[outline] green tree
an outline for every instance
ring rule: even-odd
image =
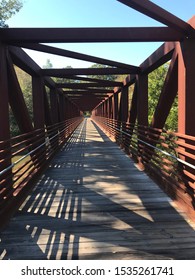
[[[158,102],[162,89],[166,76],[168,67],[167,66],[166,64],[156,69],[148,75],[148,103],[149,107],[148,109],[149,119],[149,123],[150,123],[153,117],[154,112]]]
[[[169,63],[165,63],[165,64],[155,70],[149,74],[148,81],[148,97],[149,123],[150,123],[152,119],[161,93],[166,76],[169,67]],[[167,130],[177,131],[178,119],[178,97],[176,97],[174,101],[164,127]]]
[[[149,124],[151,123],[154,113],[158,103],[159,99],[165,80],[169,66],[169,63],[165,63],[165,64],[156,69],[148,75],[148,116]],[[178,123],[178,97],[176,96],[171,109],[168,116],[164,127],[166,130],[177,131]],[[133,91],[133,87],[132,85],[129,89],[129,95],[130,105],[131,103],[132,95]],[[117,81],[121,81],[121,82],[125,79],[126,75],[120,75],[117,77]]]
[[[30,76],[25,72],[19,68],[15,66],[15,70],[17,75],[18,81],[20,85],[25,101],[27,107],[31,120],[33,120],[33,110],[32,91],[32,80]],[[15,136],[21,133],[20,132],[18,125],[12,112],[11,107],[10,110],[10,127],[11,135],[14,136]]]
[[[10,18],[22,8],[23,4],[21,0],[1,0],[0,3],[0,26],[2,29],[2,27],[6,28],[9,26],[4,22]]]
[[[90,78],[99,79],[105,80],[114,81],[117,79],[117,75],[90,75]],[[104,67],[108,68],[112,68],[111,67],[102,65],[100,64],[94,64],[90,67],[93,68],[106,68]]]
[[[51,62],[49,58],[48,60],[47,58],[46,63],[47,64],[43,65],[43,69],[53,68],[53,64]]]

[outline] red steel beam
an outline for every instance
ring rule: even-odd
[[[66,90],[62,91],[67,94],[85,94],[83,95],[87,94],[102,93],[106,93],[110,94],[115,92],[114,91],[109,89],[87,89],[85,90],[70,90],[64,91]]]
[[[137,103],[138,98],[137,83],[135,83],[133,94],[131,103],[130,108],[129,116],[128,121],[129,123],[134,124],[135,124],[137,116]]]
[[[62,88],[77,89],[83,89],[94,88],[94,87],[96,88],[105,86],[106,88],[106,84],[102,83],[104,84],[98,83],[56,83],[56,88]],[[110,86],[109,81],[107,86]]]
[[[0,94],[0,116],[1,114],[0,121],[0,138],[1,150],[7,150],[2,153],[0,153],[1,169],[2,170],[7,167],[11,165],[12,152],[11,149],[11,144],[9,141],[4,143],[1,141],[5,141],[10,139],[10,133],[9,114],[9,110],[8,95],[9,97],[8,88],[7,63],[6,58],[7,50],[6,46],[5,46],[0,43],[0,62],[1,60],[0,67],[0,85],[1,89]],[[11,176],[10,177],[9,181],[5,181],[4,183],[1,183],[1,189],[6,188],[7,188],[8,183],[10,186],[12,183],[12,170],[10,170],[3,175],[2,179],[6,178],[7,176]],[[1,221],[2,219],[2,214],[1,216]]]
[[[50,94],[49,92],[50,96],[51,112],[51,116],[53,123],[57,123],[59,122],[59,118],[58,111],[59,111],[58,106],[59,108],[58,97],[57,90],[55,89],[50,89]]]
[[[34,77],[33,75],[32,79],[32,83],[33,101],[33,109],[34,125],[35,129],[42,128],[44,127],[45,123],[45,114],[44,95],[44,83],[42,78],[40,77]]]
[[[0,37],[3,42],[10,44],[19,43],[23,42],[24,43],[77,43],[86,42],[90,43],[99,42],[149,42],[172,41],[180,41],[186,37],[184,35],[168,27],[120,27],[100,28],[95,28],[10,28],[0,29]]]
[[[110,85],[110,87],[114,86],[113,87],[117,86],[119,87],[123,86],[123,83],[121,82],[112,81],[100,79],[86,77],[74,76],[69,76],[68,79],[71,80],[77,81],[75,80],[81,81],[85,81],[92,82],[103,85],[109,87]]]
[[[45,120],[45,124],[48,126],[53,124],[53,121],[51,111],[49,104],[48,97],[45,87],[44,87],[43,91],[44,97],[44,104]]]
[[[194,75],[195,71],[195,40],[187,40],[181,44],[178,43],[178,72],[178,131],[181,133],[190,135],[195,136],[194,113],[195,96],[194,92],[195,88],[195,79]]]
[[[6,48],[4,45],[0,44],[0,62],[1,60],[0,67],[0,85],[1,89],[0,100],[0,115],[1,113],[0,122],[0,128],[1,126],[0,133],[0,141],[6,140],[10,139],[10,131],[9,118],[9,114],[8,95],[9,97],[8,90],[8,84],[7,69],[6,52]]]
[[[148,0],[117,0],[117,1],[122,3],[129,7],[130,7],[154,19],[170,27],[183,34],[188,35],[193,31],[194,31],[192,27],[187,23],[174,15],[155,4]]]
[[[20,47],[23,47],[29,49],[46,53],[48,53],[60,56],[72,58],[76,59],[105,65],[109,66],[122,68],[127,69],[131,68],[130,69],[134,68],[138,70],[140,68],[135,66],[134,66],[123,63],[118,62],[106,59],[88,55],[80,53],[62,49],[54,47],[48,46],[41,44],[36,44],[30,43],[32,44],[19,43]]]
[[[142,75],[137,75],[137,113],[137,117],[138,125],[148,126],[148,75],[144,74],[140,74]]]
[[[134,70],[136,69],[128,70],[117,68],[111,68],[107,67],[105,68],[75,68],[57,69],[42,69],[41,72],[42,76],[59,77],[63,78],[74,75],[111,75],[124,74],[128,74],[132,72],[135,73],[139,73],[139,71]]]

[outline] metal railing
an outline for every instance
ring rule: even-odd
[[[29,189],[31,185],[48,163],[48,162],[64,143],[66,142],[73,132],[83,119],[82,117],[76,117],[54,125],[46,127],[42,129],[37,129],[31,132],[11,138],[10,140],[4,141],[0,141],[0,217],[5,216],[19,205]]]
[[[125,151],[128,154],[139,164],[143,165],[143,167],[148,174],[160,183],[164,190],[175,199],[180,201],[184,206],[190,207],[190,211],[194,212],[195,198],[194,200],[195,180],[195,137],[193,136],[170,132],[163,129],[152,128],[152,127],[139,126],[135,124],[127,123],[107,118],[94,116],[93,120],[119,144]]]

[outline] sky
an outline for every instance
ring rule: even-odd
[[[162,24],[134,10],[115,0],[23,0],[23,8],[7,22],[10,28],[13,27],[131,27],[162,26]],[[162,44],[160,43],[86,43],[78,44],[74,43],[70,44],[53,44],[53,46],[60,47],[69,50],[122,62],[129,64],[138,66],[152,53]],[[195,13],[195,0],[154,0],[151,1],[186,21],[190,19]],[[46,64],[46,60],[49,58],[54,68],[59,68],[69,66],[78,68],[81,67],[90,67],[91,63],[81,61],[73,59],[59,57],[52,55],[32,51],[28,51],[28,53],[41,67]]]

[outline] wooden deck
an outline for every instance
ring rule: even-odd
[[[47,170],[42,176],[31,194],[27,198],[16,215],[11,221],[9,225],[0,235],[0,259],[7,259],[143,259],[195,259],[195,234],[193,224],[188,222],[182,212],[175,208],[174,204],[159,188],[155,183],[142,172],[137,170],[133,163],[116,144],[109,140],[91,120],[87,119],[78,128],[69,142],[52,162]]]

